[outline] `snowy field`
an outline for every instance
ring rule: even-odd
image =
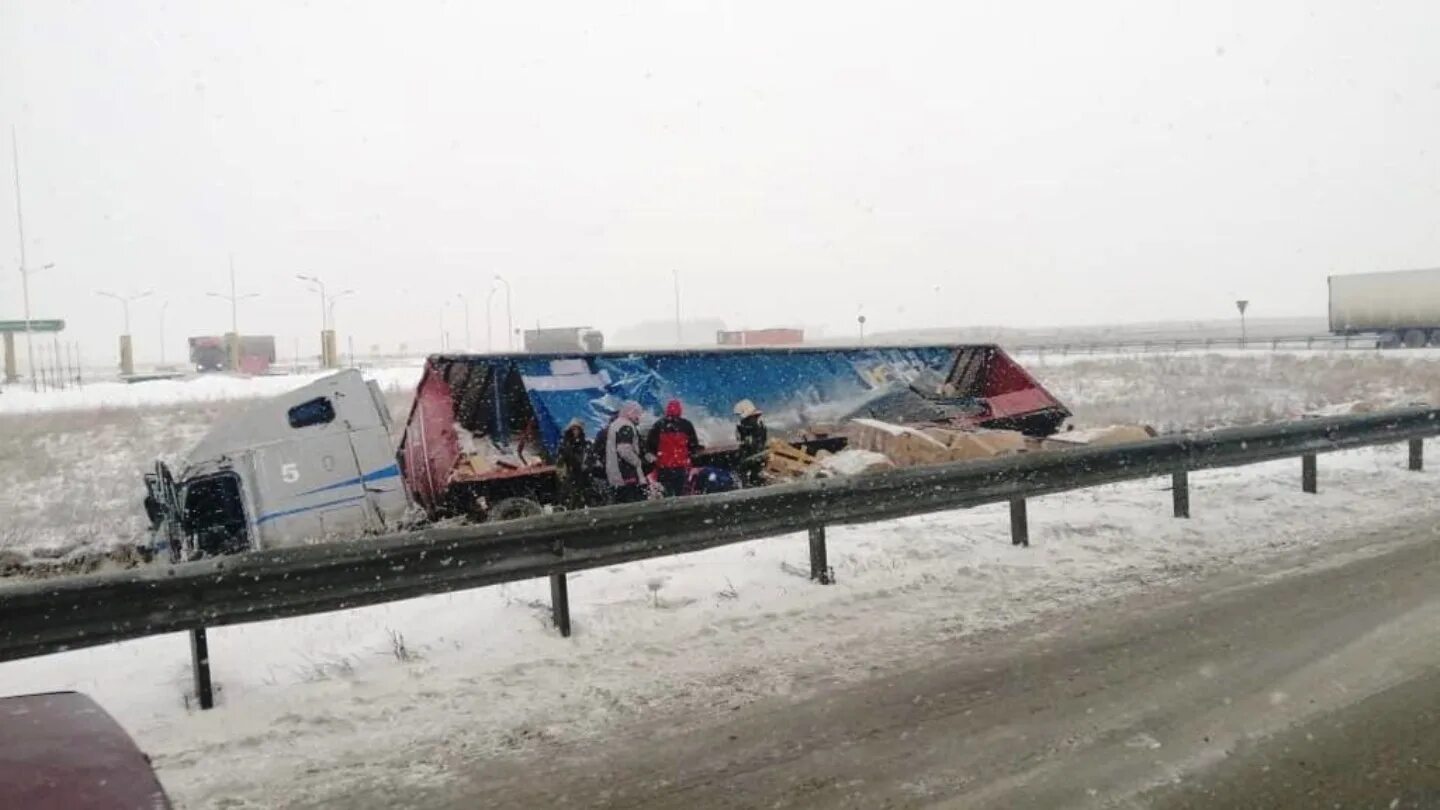
[[[1431,491],[1440,473],[1407,473],[1402,445],[1322,456],[1319,496],[1300,493],[1298,460],[1192,474],[1192,520],[1171,519],[1167,479],[1143,481],[1035,499],[1030,508],[1032,548],[1011,548],[1004,506],[952,512],[830,531],[830,555],[838,583],[825,588],[808,582],[805,538],[790,536],[576,574],[570,584],[575,637],[561,640],[548,625],[548,584],[535,581],[324,615],[212,630],[211,649],[219,706],[209,713],[191,709],[187,639],[171,635],[0,665],[0,694],[72,688],[91,693],[133,731],[181,807],[262,807],[327,804],[341,789],[444,782],[472,760],[584,745],[636,716],[720,713],[769,695],[806,695],[829,684],[873,677],[923,649],[1076,605],[1332,542],[1389,520],[1434,520]],[[1266,355],[1171,355],[1026,361],[1048,387],[1075,410],[1077,426],[1144,421],[1165,429],[1258,422],[1313,412],[1393,405],[1440,398],[1440,364],[1432,358],[1348,353]],[[182,450],[244,392],[222,398],[104,403],[89,411],[36,407],[0,416],[0,472],[9,543],[28,554],[39,532],[50,542],[106,542],[119,527],[139,527],[139,474],[156,454]],[[398,388],[391,406],[403,411],[405,392]]]

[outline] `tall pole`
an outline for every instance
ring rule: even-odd
[[[680,292],[678,276],[678,269],[672,269],[672,274],[674,297],[674,309],[675,327],[676,345],[678,346],[683,344],[680,311]]]
[[[336,322],[335,315],[335,305],[338,300],[354,293],[354,289],[347,289],[329,297],[328,304],[329,328],[333,329]]]
[[[22,276],[22,290],[28,370],[31,381],[32,391],[38,390],[35,378],[35,366],[31,325],[31,317],[28,290],[28,273],[25,248],[25,238],[23,226],[23,208],[21,190],[20,167],[18,153],[18,136],[12,123],[12,153],[16,202],[17,228],[19,239],[19,250],[20,272]]]
[[[328,302],[323,281],[317,277],[297,274],[297,278],[313,285],[319,294],[322,319],[322,330],[320,334],[321,347],[320,356],[320,364],[322,368],[328,367],[329,355],[327,336],[328,325],[327,316]]]

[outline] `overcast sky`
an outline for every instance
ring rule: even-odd
[[[679,271],[682,313],[750,327],[803,323],[846,333],[863,305],[871,330],[957,324],[1044,325],[1231,316],[1234,297],[1251,298],[1254,316],[1324,315],[1327,274],[1440,265],[1440,4],[1429,2],[790,3],[86,2],[0,0],[0,120],[19,132],[29,265],[56,264],[31,278],[34,316],[63,316],[91,354],[112,352],[121,308],[95,291],[156,293],[131,309],[138,356],[156,356],[159,302],[168,300],[167,355],[181,354],[185,335],[224,332],[230,307],[204,293],[226,290],[229,254],[240,272],[242,332],[277,334],[285,356],[298,336],[313,354],[321,306],[294,274],[318,274],[335,290],[356,290],[335,309],[342,341],[435,349],[443,318],[455,346],[464,342],[459,292],[471,297],[472,343],[483,348],[485,298],[497,271],[512,283],[516,324],[617,326],[673,317],[672,271]],[[0,208],[0,317],[21,313],[8,126],[4,127]]]

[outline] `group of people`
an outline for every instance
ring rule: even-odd
[[[674,398],[665,405],[664,414],[642,435],[641,424],[645,411],[639,403],[627,400],[591,441],[579,419],[572,420],[563,432],[555,461],[560,483],[560,503],[570,510],[603,503],[627,503],[648,500],[653,488],[665,497],[735,488],[735,481],[729,471],[696,466],[697,455],[704,449],[692,422],[684,417],[682,403]],[[735,404],[739,458],[735,471],[745,486],[762,484],[768,432],[762,420],[762,412],[747,399]]]

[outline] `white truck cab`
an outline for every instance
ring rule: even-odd
[[[146,508],[151,518],[155,551],[168,551],[174,560],[323,541],[393,530],[409,506],[390,433],[390,418],[380,389],[354,369],[336,373],[264,402],[216,426],[190,451],[177,479],[161,461],[147,478]]]

